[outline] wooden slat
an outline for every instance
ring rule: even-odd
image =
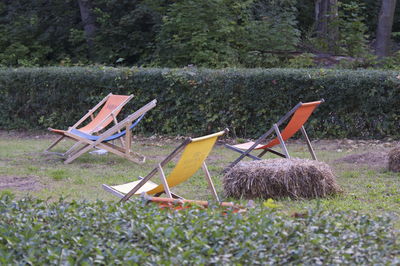
[[[210,189],[216,201],[220,202],[220,200],[216,192],[216,190],[215,188],[206,164],[207,163],[203,162],[202,167],[203,170],[205,174],[206,178],[207,181]]]
[[[301,131],[306,141],[308,148],[309,152],[310,152],[313,159],[316,160],[317,160],[317,158],[313,149],[310,141],[307,134],[305,129],[303,125],[301,128]]]
[[[131,123],[127,123],[126,128],[126,133],[125,138],[126,136],[125,146],[126,154],[129,155],[131,148],[132,137],[132,133],[130,129],[130,126],[133,124]],[[121,139],[122,141],[122,138]]]
[[[113,93],[110,93],[101,101],[94,107],[87,112],[86,115],[85,115],[71,127],[70,128],[70,129],[74,129],[78,126],[84,121],[92,114],[102,105],[103,105],[112,94]]]
[[[52,148],[60,142],[65,136],[61,136],[53,142],[45,151],[45,152],[49,152]]]
[[[173,198],[171,194],[171,192],[163,170],[160,164],[158,166],[158,170],[160,174],[160,178],[164,188],[164,190],[168,198]]]
[[[139,188],[141,187],[148,181],[157,173],[158,169],[158,165],[146,176],[130,191],[120,200],[120,202],[127,201],[130,197],[134,195]],[[173,151],[160,163],[161,167],[165,165],[171,160],[181,151],[191,142],[191,138],[188,138],[179,146]]]
[[[109,114],[101,121],[99,123],[91,132],[95,132],[106,120],[110,118],[110,116],[112,117],[115,124],[118,124],[118,122],[115,116],[115,113],[124,106],[128,102],[133,98],[133,95],[130,95],[126,100],[121,103]]]

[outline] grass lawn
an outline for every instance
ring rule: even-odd
[[[44,133],[30,134],[0,132],[0,188],[3,193],[11,192],[19,198],[28,195],[52,201],[58,200],[60,196],[68,199],[83,199],[91,201],[98,199],[105,200],[118,201],[115,197],[101,188],[101,184],[119,184],[134,180],[139,176],[144,176],[183,140],[168,138],[141,138],[134,140],[133,148],[147,157],[146,163],[142,165],[136,164],[112,154],[100,155],[86,154],[68,165],[64,165],[61,157],[54,154],[46,154],[42,152],[56,137]],[[386,154],[392,148],[399,144],[398,142],[335,140],[320,140],[313,143],[319,160],[327,163],[334,169],[338,182],[345,192],[337,197],[318,200],[301,200],[279,199],[280,211],[289,215],[295,212],[303,212],[308,207],[315,207],[318,203],[324,209],[332,211],[348,211],[353,210],[363,213],[375,215],[386,214],[392,215],[398,229],[400,225],[400,174],[389,172],[387,168]],[[235,158],[237,154],[220,146],[216,146],[207,161],[209,169],[215,183],[218,195],[223,196],[222,177],[220,173],[225,166]],[[173,190],[187,199],[207,200],[211,199],[206,182],[200,170],[195,176],[186,183],[177,187]],[[289,143],[288,147],[292,157],[309,158],[306,146],[300,140]],[[68,148],[72,142],[64,141],[54,150],[61,152]],[[172,162],[166,169],[172,169]],[[158,178],[154,178],[154,182],[159,182]],[[273,158],[271,154],[265,158]]]

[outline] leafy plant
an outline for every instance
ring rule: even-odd
[[[355,137],[366,138],[399,137],[398,124],[400,118],[396,109],[400,102],[400,80],[397,72],[366,70],[360,71],[312,69],[228,69],[214,70],[191,67],[179,69],[134,68],[78,67],[54,67],[51,68],[0,69],[0,126],[5,129],[20,128],[35,129],[49,127],[66,128],[72,124],[106,95],[111,92],[118,94],[135,94],[135,99],[124,110],[121,117],[138,108],[154,98],[158,99],[158,107],[148,113],[138,129],[141,133],[162,134],[202,134],[229,127],[234,135],[241,137],[256,137],[263,133],[265,127],[275,122],[293,106],[300,101],[314,101],[321,98],[327,100],[311,117],[307,125],[313,137]],[[266,126],[260,127],[260,123]]]
[[[315,66],[314,59],[315,56],[313,54],[305,53],[298,56],[295,56],[295,57],[288,60],[288,67],[297,68],[306,68],[313,67]]]
[[[222,215],[220,209],[216,208],[205,210],[194,208],[178,212],[160,209],[156,205],[139,202],[124,205],[99,201],[91,203],[85,202],[66,202],[62,200],[52,203],[30,199],[15,201],[4,195],[0,201],[0,264],[7,264],[178,264],[206,264],[210,263],[223,264],[359,264],[399,264],[400,247],[397,236],[388,217],[373,218],[353,212],[341,213],[327,213],[311,210],[296,218],[279,215],[272,209],[259,206],[243,214],[234,214],[228,210],[226,215]]]
[[[238,35],[243,36],[244,27],[248,20],[247,10],[252,1],[248,0],[239,2],[238,1],[226,0],[219,1],[213,0],[199,1],[179,1],[171,5],[164,19],[159,33],[157,37],[158,47],[158,56],[161,65],[178,66],[182,66],[193,64],[198,66],[219,67],[225,67],[231,65],[237,65],[238,61]]]
[[[365,55],[368,51],[367,46],[367,41],[368,35],[366,34],[367,28],[364,15],[365,5],[356,1],[352,1],[348,3],[343,3],[339,2],[339,16],[337,22],[339,29],[339,41],[337,47],[337,53],[357,57]]]
[[[159,65],[164,65],[181,67],[192,64],[197,66],[212,67],[242,66],[253,67],[265,67],[274,65],[281,60],[273,53],[293,50],[298,41],[299,33],[296,29],[295,14],[296,10],[291,5],[293,1],[279,1],[249,0],[240,2],[229,0],[218,1],[214,0],[201,1],[203,2],[189,1],[180,1],[171,5],[164,19],[157,37]],[[284,33],[286,38],[281,38]]]
[[[370,51],[368,49],[368,38],[365,14],[365,10],[366,8],[364,3],[360,1],[338,1],[338,13],[334,20],[330,21],[330,26],[334,32],[329,37],[323,37],[325,38],[315,36],[314,25],[310,27],[309,31],[304,31],[303,39],[304,38],[303,44],[311,50],[316,50],[322,52],[330,53],[338,55],[343,55],[362,58],[369,55]]]

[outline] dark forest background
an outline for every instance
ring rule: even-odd
[[[190,65],[212,68],[235,67],[292,67],[296,68],[313,67],[366,68],[400,69],[400,6],[396,4],[396,0],[314,0],[246,0],[240,1],[228,0],[64,0],[1,0],[0,5],[0,65],[5,67],[62,65],[66,66],[100,64],[118,66],[178,67]]]

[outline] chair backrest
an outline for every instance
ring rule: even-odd
[[[324,101],[320,100],[322,101],[318,101],[306,103],[300,103],[297,108],[294,112],[290,120],[285,128],[281,133],[281,135],[284,141],[288,140],[290,138],[298,131],[299,131],[308,119],[318,105],[322,103]],[[279,144],[279,139],[275,138],[267,144],[262,146],[256,149],[261,149],[270,148],[278,144]]]
[[[191,139],[190,143],[186,145],[178,162],[175,167],[171,172],[166,179],[168,183],[169,187],[173,187],[179,184],[184,182],[197,172],[204,162],[208,156],[212,149],[219,136],[221,136],[227,132],[225,131],[220,131],[220,132],[197,138]],[[160,185],[155,188],[147,192],[147,194],[156,194],[164,191],[164,185]]]
[[[125,104],[129,101],[132,96],[128,95],[110,95],[105,103],[102,108],[92,121],[91,121],[86,125],[80,128],[79,127],[79,131],[86,133],[95,133],[102,130],[106,127],[113,121],[113,117],[111,115],[117,116],[120,111]]]

